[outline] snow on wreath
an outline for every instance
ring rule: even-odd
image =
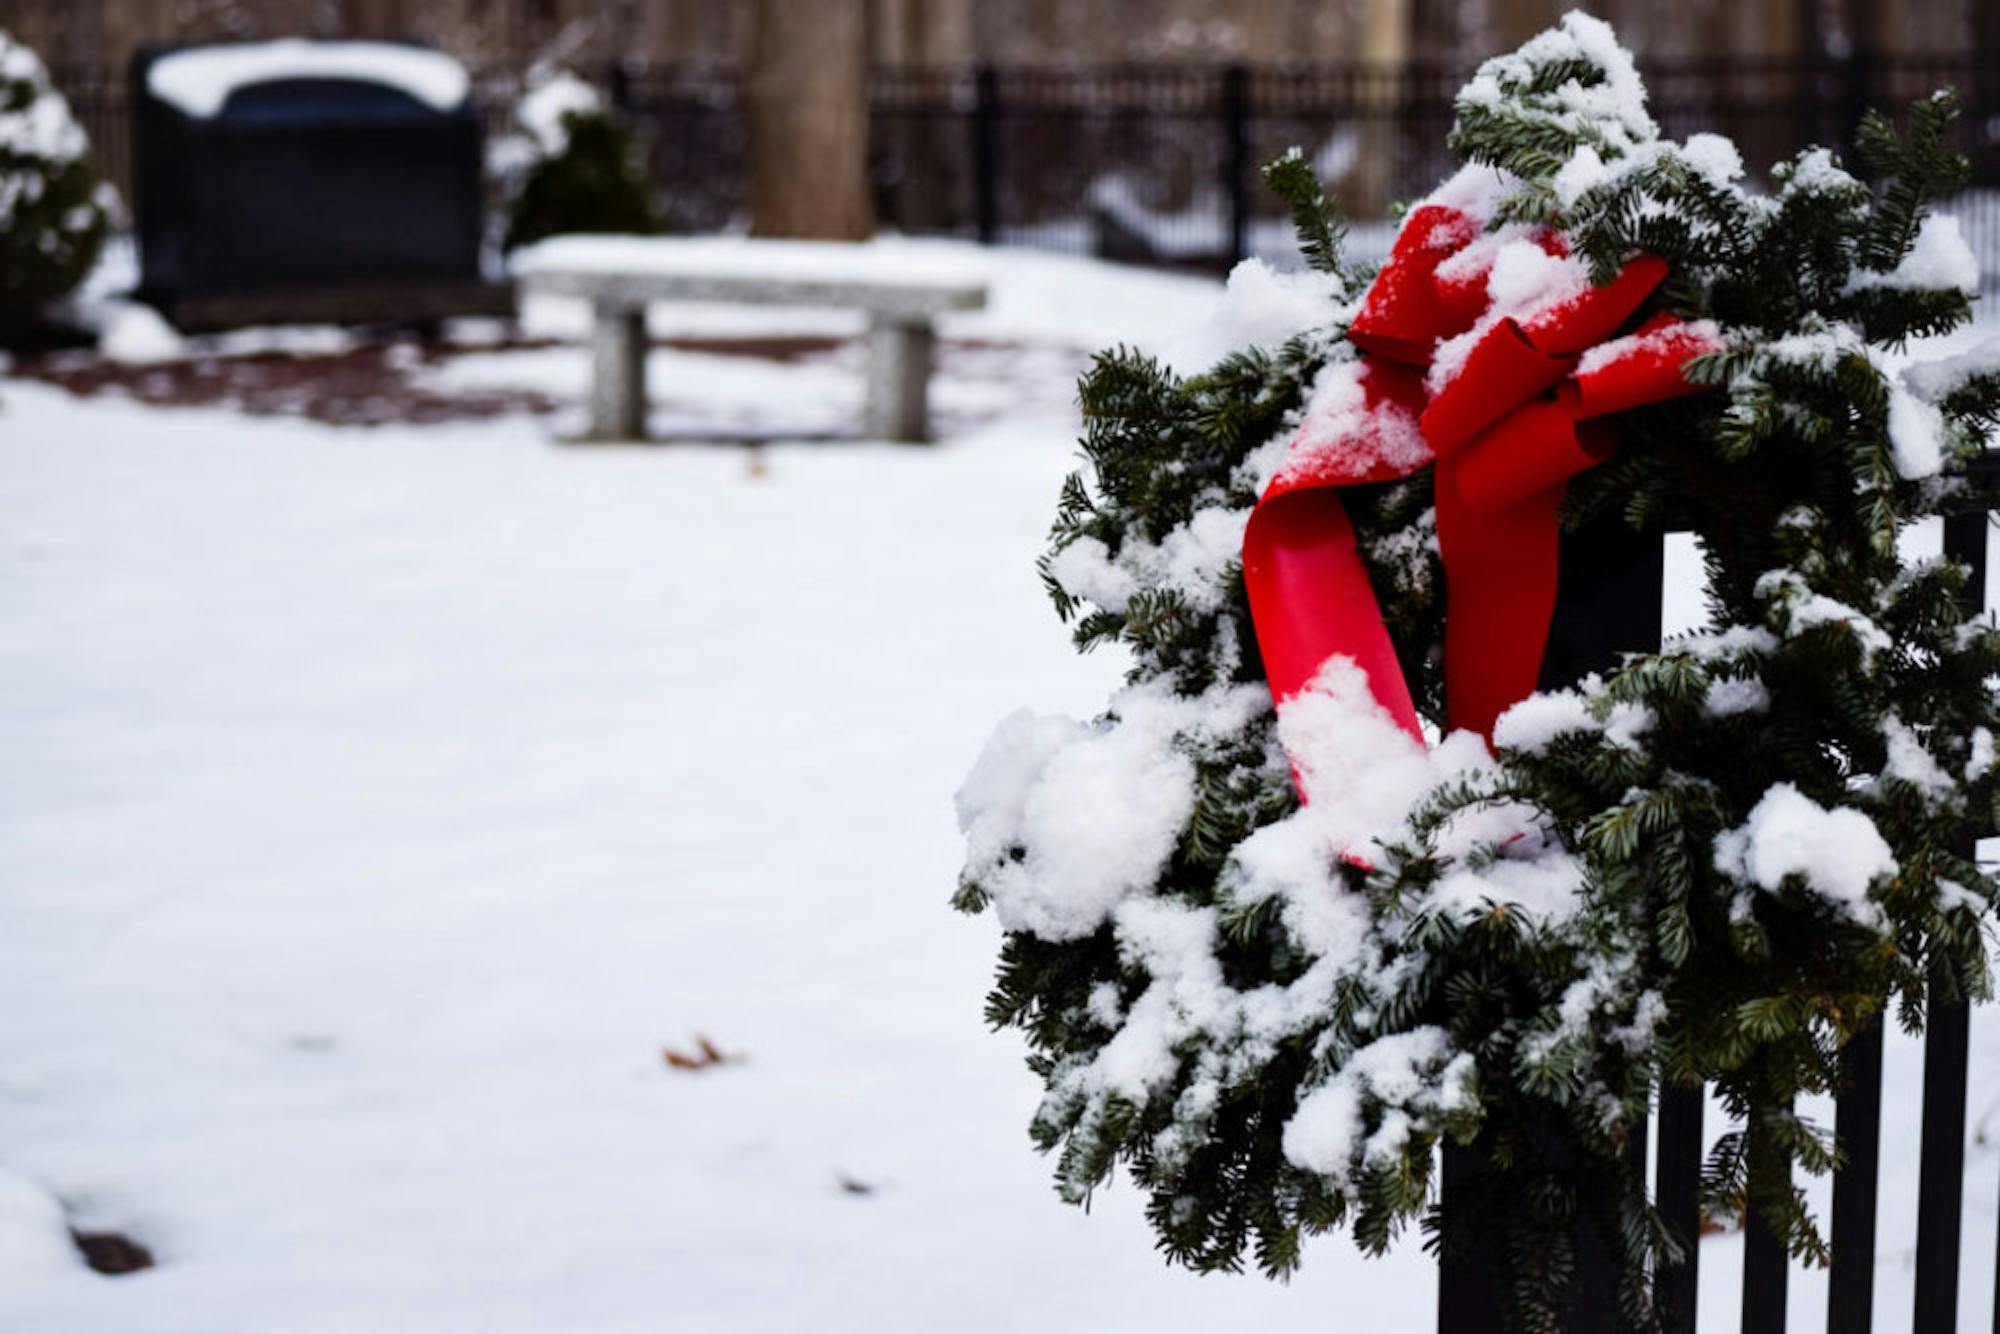
[[[1897,372],[1888,358],[1908,340],[1965,324],[1977,273],[1952,220],[1927,210],[1962,184],[1965,164],[1945,147],[1949,96],[1916,103],[1901,129],[1871,114],[1857,136],[1883,186],[1863,186],[1829,150],[1808,147],[1754,190],[1726,139],[1661,137],[1630,56],[1603,23],[1574,13],[1515,52],[1486,63],[1458,95],[1451,144],[1464,167],[1411,210],[1379,275],[1344,260],[1339,229],[1298,154],[1266,169],[1293,209],[1309,271],[1238,267],[1205,345],[1237,349],[1186,377],[1122,348],[1102,354],[1082,383],[1085,469],[1066,482],[1042,575],[1080,650],[1114,645],[1130,658],[1128,682],[1093,723],[1021,713],[1003,722],[957,798],[969,849],[956,904],[995,911],[1005,934],[989,1019],[1024,1031],[1047,1092],[1032,1128],[1068,1199],[1082,1201],[1122,1163],[1144,1190],[1164,1252],[1197,1269],[1293,1270],[1306,1236],[1345,1226],[1371,1252],[1416,1220],[1450,1244],[1464,1216],[1503,1230],[1518,1275],[1506,1317],[1519,1328],[1555,1318],[1581,1220],[1600,1229],[1623,1264],[1628,1327],[1654,1326],[1645,1274],[1690,1245],[1652,1210],[1622,1144],[1663,1083],[1709,1081],[1745,1129],[1721,1142],[1704,1186],[1718,1210],[1747,1197],[1803,1257],[1825,1249],[1789,1180],[1749,1177],[1753,1138],[1828,1172],[1832,1136],[1788,1109],[1835,1082],[1840,1045],[1891,1011],[1914,1027],[1934,971],[1979,997],[1989,990],[1981,933],[1997,888],[1955,841],[1965,822],[1993,812],[2000,636],[1963,608],[1963,567],[1898,559],[1897,534],[1944,509],[1987,503],[1962,468],[2000,416],[2000,349]],[[1704,543],[1711,617],[1700,631],[1536,692],[1564,535],[1658,533],[1670,513]],[[1496,1163],[1476,1207],[1440,1213],[1433,1150],[1448,1137]]]

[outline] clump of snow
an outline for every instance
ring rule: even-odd
[[[255,85],[288,80],[344,80],[391,87],[442,112],[463,106],[471,91],[470,77],[462,63],[438,51],[410,45],[362,41],[320,41],[292,38],[266,42],[218,44],[175,51],[155,61],[147,72],[148,91],[187,115],[204,119],[215,117],[238,90]]]
[[[1651,709],[1635,702],[1620,700],[1611,706],[1604,723],[1604,737],[1607,743],[1620,749],[1637,752],[1642,749],[1642,739],[1652,728],[1657,720]]]
[[[0,81],[25,85],[29,94],[21,106],[0,106],[0,156],[26,158],[58,166],[81,158],[88,149],[87,137],[76,121],[65,99],[53,88],[44,65],[36,54],[0,29]],[[5,176],[0,176],[0,222],[11,212],[4,193]]]
[[[1839,165],[1832,151],[1823,147],[1816,146],[1806,150],[1790,163],[1781,164],[1779,172],[1783,180],[1782,194],[1787,195],[1808,195],[1849,192],[1859,187],[1859,182]]]
[[[1372,366],[1351,355],[1333,358],[1320,370],[1308,391],[1299,429],[1282,455],[1274,481],[1281,483],[1314,478],[1351,480],[1367,476],[1401,475],[1415,470],[1431,460],[1432,451],[1419,430],[1417,416],[1409,408],[1386,397],[1370,405],[1366,382]]]
[[[1463,918],[1486,915],[1496,904],[1540,925],[1559,926],[1574,916],[1585,888],[1584,866],[1548,831],[1539,812],[1520,802],[1487,802],[1457,811],[1437,837],[1436,850],[1447,866],[1419,906]]]
[[[1103,540],[1083,535],[1048,559],[1047,572],[1068,595],[1121,614],[1140,588],[1139,580],[1132,571],[1116,563]]]
[[[1588,287],[1587,272],[1579,261],[1550,253],[1537,243],[1524,237],[1503,241],[1494,256],[1488,281],[1488,295],[1496,308],[1514,314],[1524,314],[1540,306],[1573,298]]]
[[[1598,726],[1584,694],[1575,688],[1534,693],[1510,707],[1495,722],[1494,740],[1496,747],[1541,756],[1560,736],[1596,731]]]
[[[489,169],[512,189],[540,162],[560,157],[569,150],[571,118],[601,115],[606,105],[597,89],[570,71],[559,67],[541,66],[530,72],[527,89],[512,109],[512,132],[495,138],[488,151]]]
[[[1783,337],[1766,344],[1759,350],[1765,359],[1822,371],[1831,370],[1843,357],[1867,354],[1866,343],[1859,330],[1846,322],[1834,322]]]
[[[1495,218],[1504,199],[1520,187],[1520,179],[1503,169],[1487,164],[1467,162],[1411,210],[1412,214],[1425,205],[1435,205],[1468,215],[1483,228]]]
[[[540,77],[515,107],[516,120],[544,157],[558,157],[567,150],[569,140],[568,123],[571,118],[600,114],[604,108],[603,98],[594,87],[567,70],[555,70]]]
[[[1956,784],[1929,751],[1916,731],[1892,714],[1883,720],[1882,730],[1886,743],[1887,753],[1884,775],[1908,782],[1933,799],[1950,797],[1956,791]]]
[[[1746,172],[1740,149],[1727,137],[1719,134],[1702,132],[1689,135],[1679,148],[1679,155],[1688,166],[1715,185],[1727,186],[1741,179]]]
[[[1742,825],[1718,835],[1714,847],[1714,867],[1724,875],[1769,891],[1778,891],[1789,877],[1799,877],[1807,888],[1860,925],[1879,930],[1884,920],[1881,909],[1868,898],[1870,887],[1879,878],[1894,874],[1898,866],[1888,845],[1867,813],[1848,807],[1825,808],[1788,783],[1778,783],[1767,790]]]
[[[1460,732],[1432,750],[1402,729],[1376,701],[1364,671],[1349,657],[1337,654],[1324,664],[1308,687],[1279,706],[1277,736],[1296,766],[1305,806],[1299,819],[1314,826],[1322,848],[1369,856],[1376,841],[1397,832],[1414,804],[1445,779],[1475,767],[1490,767],[1491,761],[1477,737]]]
[[[1913,480],[1934,476],[1943,469],[1947,429],[1941,410],[1913,393],[1899,377],[1888,381],[1889,390],[1886,427],[1896,472],[1903,478]]]
[[[1571,155],[1551,179],[1551,186],[1561,207],[1566,210],[1573,207],[1583,195],[1608,179],[1606,164],[1592,145],[1584,143],[1576,146]]]
[[[1983,726],[1975,729],[1970,739],[1970,751],[1964,774],[1967,782],[1977,782],[1991,771],[1996,757],[1996,742],[1993,733]]]
[[[1768,712],[1771,702],[1769,691],[1763,681],[1755,677],[1743,678],[1719,677],[1710,682],[1704,693],[1703,710],[1709,717],[1725,717],[1743,714]]]
[[[1217,918],[1213,909],[1198,909],[1155,899],[1137,899],[1119,906],[1115,933],[1121,956],[1147,972],[1152,980],[1091,1066],[1092,1083],[1099,1089],[1141,1102],[1172,1079],[1180,1065],[1174,1049],[1189,1036],[1226,1023],[1232,999],[1215,954]]]
[[[1130,535],[1114,558],[1103,541],[1087,536],[1076,539],[1048,560],[1048,574],[1071,596],[1113,612],[1124,613],[1132,597],[1143,588],[1167,589],[1179,594],[1188,608],[1197,612],[1215,610],[1228,596],[1231,588],[1223,576],[1239,557],[1250,510],[1215,506],[1198,510],[1187,524],[1173,530],[1157,545]]]
[[[1282,1147],[1286,1159],[1300,1169],[1321,1174],[1342,1185],[1349,1184],[1351,1163],[1357,1155],[1366,1167],[1393,1162],[1402,1152],[1412,1128],[1412,1117],[1452,1111],[1468,1104],[1473,1096],[1474,1061],[1470,1054],[1455,1052],[1444,1030],[1428,1026],[1379,1038],[1351,1054],[1332,1078],[1303,1097],[1283,1130]],[[1363,1144],[1362,1094],[1364,1090],[1385,1106],[1381,1125]]]
[[[1925,217],[1910,250],[1894,268],[1886,273],[1857,269],[1850,278],[1846,289],[1850,292],[1878,289],[1899,290],[1959,290],[1976,293],[1981,285],[1977,259],[1962,235],[1958,219],[1950,214],[1934,213]]]
[[[1125,1011],[1117,985],[1108,981],[1095,984],[1086,1000],[1086,1010],[1092,1020],[1106,1029],[1115,1029],[1123,1022]]]
[[[1543,32],[1516,51],[1487,60],[1456,97],[1458,108],[1517,106],[1523,101],[1546,115],[1558,128],[1579,139],[1598,139],[1616,153],[1658,137],[1658,129],[1646,108],[1646,94],[1631,53],[1621,46],[1608,23],[1577,11],[1570,11],[1552,28]],[[1592,63],[1602,72],[1602,79],[1590,86],[1572,78],[1548,93],[1521,95],[1533,82],[1537,69],[1550,63],[1582,60]]]
[[[2000,376],[2000,337],[1988,337],[1965,352],[1911,364],[1902,371],[1901,378],[1910,391],[1926,403],[1939,404],[1974,378]]]
[[[108,360],[126,364],[143,364],[176,360],[187,356],[187,342],[154,308],[132,301],[106,301],[99,330],[99,351]]]
[[[1426,378],[1426,389],[1435,396],[1456,379],[1474,350],[1504,319],[1524,323],[1587,292],[1591,286],[1588,266],[1570,255],[1552,253],[1543,245],[1540,230],[1523,224],[1509,224],[1473,242],[1438,267],[1441,279],[1469,278],[1485,267],[1489,305],[1479,320],[1464,332],[1437,345]]]
[[[1812,588],[1795,570],[1777,569],[1762,574],[1753,586],[1755,596],[1769,603],[1778,614],[1787,638],[1797,637],[1821,625],[1836,624],[1846,627],[1860,645],[1865,661],[1891,645],[1890,637],[1862,612]]]
[[[1130,687],[1114,696],[1108,717],[1095,726],[1017,711],[1000,725],[956,797],[960,823],[967,840],[966,880],[976,880],[992,894],[1002,926],[1054,941],[1079,939],[1101,928],[1120,900],[1153,887],[1194,807],[1195,768],[1189,752],[1210,738],[1232,736],[1269,706],[1268,692],[1261,685],[1224,686],[1192,699],[1178,694],[1170,681],[1157,680]]]
[[[1574,374],[1579,377],[1587,377],[1629,357],[1650,356],[1680,348],[1690,357],[1703,350],[1720,347],[1723,341],[1722,330],[1715,321],[1705,319],[1665,324],[1658,328],[1609,340],[1586,350],[1579,359]]]
[[[1421,801],[1451,782],[1494,775],[1497,764],[1479,735],[1463,731],[1449,733],[1436,747],[1427,747],[1399,727],[1374,698],[1362,669],[1344,654],[1328,660],[1309,687],[1279,706],[1278,739],[1293,764],[1305,804],[1294,815],[1255,831],[1234,849],[1230,866],[1231,896],[1242,903],[1276,898],[1296,936],[1314,938],[1320,904],[1347,897],[1327,850],[1371,865],[1386,855],[1387,846],[1408,835],[1408,820]],[[1544,837],[1537,812],[1516,803],[1489,803],[1460,810],[1439,834],[1435,849],[1448,868],[1433,889],[1428,907],[1455,913],[1479,912],[1490,903],[1511,903],[1539,920],[1557,921],[1570,914],[1581,886],[1580,870],[1564,850]],[[1501,847],[1502,856],[1474,864],[1475,854]],[[1345,923],[1334,923],[1333,938],[1347,939]]]
[[[1725,136],[1698,132],[1681,143],[1664,139],[1651,139],[1634,142],[1606,157],[1594,142],[1579,142],[1548,182],[1561,210],[1570,211],[1589,193],[1665,163],[1678,163],[1684,170],[1718,188],[1729,189],[1745,174],[1740,149]],[[1658,197],[1649,190],[1640,200],[1640,207],[1647,212],[1680,212],[1671,201]],[[1683,217],[1691,226],[1706,226],[1695,219]]]
[[[1434,588],[1439,575],[1440,549],[1437,536],[1435,508],[1428,508],[1414,520],[1402,528],[1368,539],[1367,552],[1371,568],[1386,573],[1391,584],[1398,592],[1407,595]]]
[[[1254,257],[1236,264],[1207,319],[1170,344],[1163,359],[1168,367],[1184,377],[1206,371],[1227,356],[1251,347],[1268,348],[1280,345],[1294,336],[1329,327],[1343,317],[1339,279],[1334,275],[1308,269],[1282,273]]]

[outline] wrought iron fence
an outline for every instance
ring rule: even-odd
[[[1971,1008],[1953,982],[1940,976],[1926,997],[1913,1266],[1914,1302],[1905,1319],[1891,1319],[1885,1329],[1920,1334],[1973,1334],[1958,1316],[1985,1274],[2000,1273],[2000,1254],[1963,1257]],[[1834,1174],[1829,1225],[1826,1334],[1869,1334],[1874,1328],[1874,1280],[1883,1255],[1878,1243],[1878,1192],[1882,1169],[1884,1031],[1881,1019],[1843,1049],[1834,1128],[1845,1160]],[[1627,1158],[1644,1179],[1650,1133],[1657,1136],[1650,1184],[1653,1202],[1685,1246],[1686,1260],[1653,1275],[1653,1292],[1665,1334],[1695,1334],[1701,1260],[1705,1093],[1699,1086],[1669,1085],[1658,1090],[1655,1121],[1627,1128]],[[1583,628],[1581,650],[1590,667],[1611,665],[1623,650],[1659,643],[1663,535],[1628,536],[1624,548],[1579,550],[1585,580],[1603,582],[1624,598],[1623,610]],[[1446,1250],[1440,1272],[1437,1334],[1502,1334],[1500,1293],[1508,1278],[1502,1241],[1473,1222],[1473,1244]],[[1786,1330],[1792,1262],[1783,1239],[1753,1210],[1744,1223],[1743,1267],[1736,1327],[1743,1334],[1772,1334]],[[1617,1281],[1609,1248],[1588,1224],[1580,1224],[1567,1331],[1589,1334],[1616,1328]],[[1943,554],[1971,571],[1964,596],[1968,612],[1989,606],[1988,511],[1972,510],[1947,516],[1943,525]],[[1443,1208],[1476,1207],[1484,1165],[1476,1146],[1444,1150]],[[1970,858],[1991,829],[1967,826],[1957,851]],[[1754,1135],[1748,1140],[1753,1175],[1768,1167],[1757,1158],[1778,1151]],[[1974,464],[1988,481],[2000,474],[2000,454]],[[2000,1293],[1995,1293],[1990,1328],[2000,1334]]]
[[[1257,183],[1257,167],[1294,146],[1307,153],[1351,218],[1360,250],[1386,248],[1388,229],[1376,224],[1394,201],[1420,196],[1448,171],[1452,98],[1467,72],[1461,64],[1422,63],[1392,68],[1350,65],[908,69],[879,71],[871,80],[873,184],[880,218],[898,230],[1051,248],[1127,260],[1223,267],[1245,255],[1283,256],[1292,246],[1282,206]],[[1861,57],[1840,61],[1733,59],[1648,64],[1644,69],[1657,119],[1675,137],[1703,130],[1729,135],[1757,174],[1809,143],[1834,146],[1853,163],[1852,130],[1870,105],[1891,109],[1940,87],[1956,87],[1965,110],[1953,132],[1973,164],[1973,184],[1953,205],[1990,281],[2000,287],[2000,72],[1969,57]],[[646,136],[671,218],[696,230],[726,225],[742,212],[743,105],[731,71],[666,66],[625,70],[614,82]]]
[[[1257,166],[1296,145],[1311,158],[1356,226],[1353,240],[1363,253],[1387,246],[1382,219],[1393,201],[1420,196],[1448,170],[1452,96],[1467,72],[1461,63],[1419,63],[1395,68],[1363,65],[884,68],[870,77],[872,182],[880,219],[891,228],[1148,262],[1220,268],[1247,254],[1283,257],[1292,244],[1281,206],[1257,182]],[[1954,131],[1973,164],[1973,184],[1953,206],[1994,290],[2000,290],[2000,69],[1966,55],[1871,57],[1864,53],[1845,60],[1715,59],[1645,64],[1654,113],[1668,134],[1715,131],[1735,139],[1754,173],[1812,142],[1845,148],[1865,107],[1893,108],[1938,87],[1956,87],[1965,110]],[[600,71],[604,85],[638,125],[669,221],[680,231],[716,230],[741,220],[746,196],[745,105],[739,72],[723,65],[631,65]],[[69,67],[55,73],[91,135],[102,172],[121,188],[131,177],[125,74],[101,67]],[[491,130],[499,130],[515,73],[497,69],[480,75]]]

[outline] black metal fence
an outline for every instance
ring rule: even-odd
[[[1447,170],[1453,95],[1468,71],[1462,64],[1420,63],[1395,68],[1364,65],[884,68],[871,76],[873,188],[881,221],[896,230],[1087,253],[1116,259],[1220,268],[1245,255],[1283,256],[1292,244],[1280,205],[1257,184],[1257,166],[1296,145],[1311,158],[1352,219],[1381,219],[1392,201],[1422,196]],[[1973,185],[1953,206],[1992,286],[2000,283],[2000,69],[1965,55],[1873,57],[1863,53],[1842,61],[1734,58],[1645,64],[1654,114],[1670,135],[1715,131],[1735,139],[1754,173],[1809,143],[1844,147],[1865,107],[1894,108],[1937,87],[1956,87],[1966,110],[1954,132],[1974,167]],[[745,105],[739,72],[727,66],[635,64],[602,71],[603,83],[640,129],[669,220],[680,230],[711,231],[741,221],[746,196]],[[122,186],[130,179],[129,121],[123,72],[82,66],[56,72],[88,130],[107,178]],[[515,77],[510,70],[482,74],[490,130],[501,129]],[[1361,224],[1353,237],[1362,252],[1387,247],[1387,228]]]
[[[873,185],[880,219],[897,230],[1094,254],[1115,259],[1223,267],[1246,255],[1282,256],[1292,248],[1282,206],[1257,183],[1258,166],[1295,146],[1307,154],[1352,219],[1358,247],[1386,249],[1388,230],[1376,224],[1392,202],[1424,195],[1452,166],[1446,140],[1463,65],[1420,63],[1397,67],[1342,65],[895,69],[878,71],[871,80]],[[1728,135],[1757,174],[1809,143],[1835,146],[1852,162],[1851,131],[1869,105],[1892,109],[1942,86],[1958,89],[1965,110],[1954,135],[1973,163],[1973,186],[1952,205],[1988,274],[2000,275],[2000,71],[1966,57],[1858,57],[1842,61],[1739,59],[1650,64],[1644,68],[1657,120],[1676,138],[1704,130]],[[744,174],[744,107],[737,76],[727,68],[666,66],[619,70],[609,81],[644,133],[670,218],[690,231],[722,227],[742,216]]]
[[[1886,1334],[1974,1334],[1959,1322],[1964,1284],[2000,1272],[2000,1255],[1973,1257],[1970,1271],[1961,1273],[1971,1006],[1952,982],[1939,979],[1926,997],[1912,1310],[1887,1325]],[[1835,1093],[1835,1132],[1846,1160],[1833,1177],[1831,1220],[1823,1219],[1832,1256],[1827,1283],[1827,1334],[1872,1334],[1875,1276],[1882,1257],[1877,1234],[1881,1154],[1884,1031],[1880,1020],[1841,1052],[1842,1085]],[[1705,1094],[1699,1087],[1675,1085],[1658,1091],[1656,1124],[1631,1127],[1624,1150],[1643,1176],[1650,1132],[1656,1134],[1651,1185],[1653,1201],[1686,1247],[1686,1262],[1654,1274],[1654,1294],[1667,1334],[1694,1334],[1700,1287]],[[1654,534],[1618,551],[1579,550],[1582,583],[1606,583],[1626,597],[1626,610],[1595,618],[1585,632],[1587,654],[1607,665],[1636,643],[1658,643],[1662,538]],[[1507,1279],[1500,1238],[1480,1233],[1475,1219],[1473,1244],[1448,1249],[1440,1273],[1438,1334],[1500,1334],[1501,1291]],[[1784,1241],[1753,1212],[1746,1218],[1738,1329],[1743,1334],[1783,1334],[1792,1264]],[[1616,1328],[1616,1280],[1609,1247],[1586,1226],[1580,1233],[1568,1332],[1594,1334]],[[1978,614],[1988,605],[1987,535],[1991,516],[1982,510],[1947,516],[1943,526],[1943,554],[1968,567],[1967,610]],[[1476,1148],[1444,1151],[1443,1207],[1477,1208],[1485,1169]],[[1789,1164],[1760,1159],[1773,1151],[1760,1135],[1748,1137],[1752,1176],[1783,1175]],[[1959,853],[1973,857],[1982,831],[1967,827]],[[2000,1293],[1995,1293],[1990,1329],[2000,1334]]]

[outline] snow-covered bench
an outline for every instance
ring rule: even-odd
[[[986,288],[977,267],[862,245],[725,238],[631,238],[559,237],[519,255],[513,267],[523,292],[586,299],[595,309],[589,439],[636,440],[645,434],[645,308],[650,302],[670,300],[854,308],[869,316],[866,431],[875,438],[921,442],[928,434],[928,385],[935,343],[934,318],[944,312],[980,309],[985,305]]]

